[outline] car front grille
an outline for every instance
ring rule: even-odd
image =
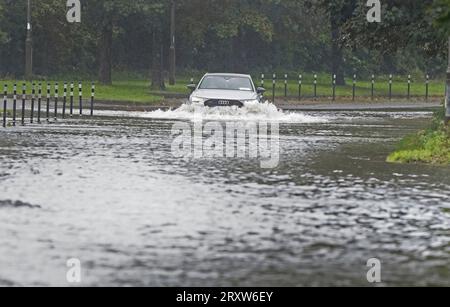
[[[208,107],[225,107],[234,106],[243,107],[243,103],[242,102],[237,100],[219,99],[210,99],[205,102],[204,105]]]

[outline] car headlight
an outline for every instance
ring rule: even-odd
[[[201,104],[205,102],[206,100],[205,98],[197,97],[196,96],[192,96],[190,99],[191,103],[196,103]]]

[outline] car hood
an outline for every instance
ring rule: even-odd
[[[249,91],[227,90],[197,90],[191,95],[193,96],[207,99],[211,99],[242,100],[250,100],[257,99],[257,94],[254,92]]]

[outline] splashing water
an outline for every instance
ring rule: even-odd
[[[161,119],[175,119],[197,121],[208,120],[231,121],[271,121],[289,123],[323,123],[329,121],[323,117],[306,115],[301,113],[285,112],[281,111],[272,103],[266,102],[264,103],[247,104],[243,108],[233,107],[223,107],[211,108],[200,105],[184,104],[177,109],[172,109],[167,111],[161,110],[150,112],[99,112],[100,115],[132,117],[140,118]]]

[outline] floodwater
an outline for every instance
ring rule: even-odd
[[[450,286],[450,168],[421,165],[394,165],[385,163],[386,157],[401,137],[427,125],[431,113],[390,113],[350,112],[281,114],[273,110],[263,110],[264,114],[202,113],[199,117],[205,120],[267,120],[280,122],[280,163],[275,169],[262,169],[258,160],[248,158],[182,159],[172,156],[172,126],[180,121],[191,123],[199,118],[193,110],[185,109],[180,111],[144,113],[103,112],[103,117],[75,119],[46,124],[0,129],[0,286],[43,285],[66,286],[67,260],[75,257],[81,261],[81,286],[370,286],[366,278],[368,259],[378,258],[382,265],[382,285],[435,285]]]

